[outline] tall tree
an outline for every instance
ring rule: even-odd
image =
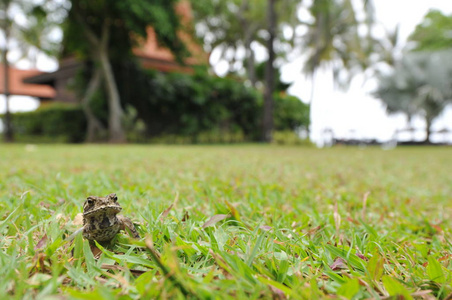
[[[222,49],[223,58],[229,60],[232,65],[236,65],[236,61],[240,58],[236,54],[245,49],[245,61],[247,77],[251,82],[255,84],[253,50],[250,45],[257,43],[265,46],[270,57],[270,44],[275,48],[276,54],[283,57],[296,48],[307,57],[304,69],[305,73],[314,77],[315,71],[322,66],[329,65],[333,70],[335,80],[341,86],[345,86],[355,74],[364,70],[369,64],[368,55],[373,49],[374,41],[371,37],[371,28],[374,24],[372,0],[361,0],[362,7],[358,8],[352,4],[352,0],[319,0],[307,2],[303,1],[281,0],[273,2],[266,0],[222,0],[210,1],[208,5],[200,1],[192,0],[198,25],[198,34],[202,36],[209,50],[216,48]],[[273,7],[276,18],[274,26],[269,26],[268,13],[269,7]],[[368,33],[365,37],[358,34],[358,28],[363,26],[368,29]],[[271,34],[269,30],[274,30],[273,43],[268,42]],[[357,18],[359,8],[364,14],[364,18]],[[269,86],[265,84],[265,96],[267,100]],[[269,117],[264,113],[264,123],[268,124]],[[264,124],[265,131],[264,136],[268,136],[269,129]],[[305,14],[298,14],[300,9],[304,10]],[[250,27],[253,34],[248,34]],[[248,41],[251,35],[252,41]],[[265,104],[268,108],[272,106]],[[298,18],[303,15],[303,19]]]
[[[254,87],[257,81],[255,70],[256,65],[255,56],[256,46],[268,47],[268,31],[269,27],[267,21],[268,17],[268,0],[226,0],[204,1],[191,0],[198,36],[202,39],[207,51],[221,50],[221,57],[229,63],[229,70],[231,73],[239,71],[240,72],[242,68],[246,71],[245,76]],[[297,8],[301,2],[297,0],[277,0],[273,5],[277,21],[274,28],[275,32],[275,45],[287,45],[291,43],[293,39],[286,39],[283,33],[284,28],[295,27],[298,23],[296,15]],[[275,49],[277,53],[279,49]],[[240,54],[244,51],[244,55]]]
[[[10,94],[9,89],[9,66],[8,55],[10,39],[10,35],[12,28],[13,21],[11,16],[10,11],[12,0],[3,0],[0,4],[0,17],[1,27],[3,38],[2,59],[4,76],[4,80],[3,84],[4,88],[4,94],[6,105],[5,119],[4,138],[5,142],[13,142],[13,131],[11,123],[11,116],[9,104],[9,98]]]
[[[109,112],[108,124],[109,128],[110,142],[119,143],[126,141],[125,131],[122,125],[123,108],[122,108],[117,84],[113,72],[112,61],[118,63],[131,58],[132,48],[145,40],[149,27],[152,26],[160,45],[167,47],[178,57],[185,55],[185,47],[178,34],[180,28],[180,16],[176,15],[175,6],[176,0],[142,1],[126,0],[113,2],[105,0],[94,1],[86,0],[71,0],[72,5],[67,22],[65,39],[68,52],[77,51],[84,57],[94,62],[93,67],[99,69],[105,84],[106,91],[108,96]],[[81,27],[85,40],[78,39],[78,27]],[[92,83],[96,85],[98,81],[93,79]]]
[[[263,118],[263,141],[267,142],[271,142],[272,138],[273,125],[273,118],[274,102],[273,95],[275,88],[275,71],[274,67],[275,55],[274,47],[275,33],[277,18],[275,10],[275,0],[268,0],[267,9],[268,37],[267,43],[268,59],[266,64],[265,81],[264,99]]]
[[[307,22],[307,32],[301,47],[306,49],[308,54],[304,68],[304,72],[312,77],[318,69],[323,66],[329,67],[332,69],[335,82],[341,87],[347,87],[352,77],[361,72],[369,66],[369,57],[373,50],[374,41],[371,36],[371,29],[374,23],[374,13],[372,1],[362,0],[363,5],[362,9],[366,18],[357,19],[357,8],[353,4],[351,0],[315,0],[309,8],[310,15],[314,18],[312,22]],[[367,29],[367,35],[360,35],[358,29],[363,26]]]

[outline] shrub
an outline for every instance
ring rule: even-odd
[[[293,131],[275,131],[273,134],[273,139],[272,143],[279,145],[297,145],[312,146],[313,144],[307,139],[302,139]]]
[[[284,94],[282,94],[275,97],[274,124],[276,131],[284,131],[288,130],[295,131],[302,129],[308,129],[310,123],[309,120],[309,105],[304,103],[297,97]]]
[[[146,137],[159,140],[168,140],[172,136],[187,137],[190,141],[200,143],[216,143],[246,141],[255,141],[260,139],[263,102],[260,93],[253,89],[247,87],[240,81],[230,78],[223,78],[211,75],[204,70],[196,70],[194,74],[171,73],[167,74],[158,73],[154,71],[142,70],[131,65],[126,65],[121,72],[116,71],[123,106],[132,105],[136,110],[138,119],[144,121]],[[294,96],[280,95],[275,98],[275,130],[296,130],[301,127],[309,127],[309,107]]]
[[[86,128],[86,119],[80,106],[56,103],[44,105],[35,111],[15,113],[12,118],[12,123],[13,129],[19,141],[30,138],[33,141],[40,141],[40,137],[44,141],[52,141],[76,143],[84,141]]]

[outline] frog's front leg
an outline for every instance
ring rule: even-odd
[[[116,216],[118,217],[119,222],[121,225],[121,229],[127,231],[135,238],[139,239],[140,237],[140,236],[131,220],[128,218],[121,215]],[[129,230],[126,230],[127,229]]]

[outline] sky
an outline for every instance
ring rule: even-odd
[[[321,146],[325,139],[324,130],[329,129],[333,131],[335,138],[361,138],[376,139],[382,141],[387,141],[391,139],[397,129],[404,129],[407,125],[404,116],[400,115],[387,116],[383,103],[371,96],[371,92],[376,88],[376,83],[373,79],[364,81],[362,77],[356,77],[347,91],[341,91],[334,88],[331,72],[321,71],[317,73],[313,94],[313,99],[311,105],[311,139]],[[431,0],[427,1],[421,0],[412,1],[402,0],[374,0],[376,16],[382,27],[393,30],[399,23],[401,40],[405,41],[409,35],[420,22],[429,9],[438,9],[448,14],[452,14],[452,5],[450,0]],[[308,102],[311,97],[311,83],[301,74],[302,64],[302,57],[282,65],[282,80],[294,82],[288,92]],[[11,100],[11,111],[24,111],[37,109],[38,101],[25,97],[14,96]],[[446,128],[452,129],[452,107],[448,107],[443,114],[432,125],[435,130]],[[41,71],[53,71],[57,69],[57,62],[40,55],[37,66]],[[420,119],[414,119],[414,127],[419,128],[415,135],[418,140],[423,138],[424,122]],[[222,73],[222,66],[212,52],[211,60],[217,73]],[[452,142],[452,133],[447,137],[437,134],[432,137],[434,141],[442,141],[446,138]],[[5,108],[4,98],[0,95],[0,113],[4,112]],[[412,134],[407,132],[399,134],[399,138],[409,138]],[[22,61],[17,67],[28,68],[27,63]]]

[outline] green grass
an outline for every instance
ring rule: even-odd
[[[0,145],[0,295],[15,298],[43,298],[53,295],[63,295],[69,298],[114,299],[163,298],[236,299],[275,298],[308,299],[325,298],[335,295],[343,299],[385,298],[398,295],[408,299],[420,297],[444,298],[452,292],[451,264],[452,148],[404,148],[387,151],[375,148],[337,148],[320,150],[312,148],[263,146],[110,146]],[[81,226],[73,222],[87,195],[101,196],[116,192],[125,214],[133,220],[143,238],[137,242],[121,232],[112,245],[103,248],[99,258],[95,258],[87,242],[79,234],[71,243],[64,240]]]

